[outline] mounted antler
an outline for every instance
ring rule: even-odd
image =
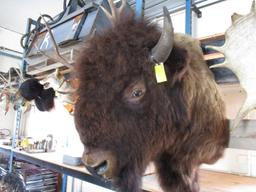
[[[19,70],[21,69],[13,68],[14,70],[17,74],[22,82],[24,81],[24,78],[22,72]]]
[[[19,92],[18,85],[18,84],[16,81],[13,85],[12,78],[12,70],[14,70],[17,74],[19,78],[19,83],[24,81],[24,78],[20,70],[21,69],[14,68],[10,68],[8,74],[8,79],[6,78],[1,74],[0,75],[0,79],[3,83],[4,86],[1,88],[0,95],[0,108],[2,108],[5,114],[9,111],[10,107],[10,104],[13,104],[15,111],[17,106],[21,106],[22,112],[24,112],[24,113],[30,109],[31,104],[22,97],[21,96]]]
[[[9,69],[8,74],[8,79],[6,78],[1,74],[0,75],[0,79],[3,83],[4,84],[4,88],[1,89],[5,90],[7,87],[11,88],[12,87],[11,84],[11,72]]]
[[[0,72],[0,80],[4,83],[8,83],[8,81]]]
[[[113,0],[109,0],[108,2],[111,10],[111,13],[102,6],[100,6],[100,7],[107,17],[113,26],[114,26],[116,22],[117,22],[119,17],[123,12],[125,8],[127,5],[127,0],[121,0],[121,6],[119,8],[115,7]]]
[[[4,113],[5,116],[9,110],[10,99],[8,94],[5,92],[1,92],[0,95],[0,109],[1,107]]]
[[[70,82],[65,78],[63,74],[60,73],[59,69],[57,69],[52,73],[50,74],[45,78],[40,81],[43,84],[48,84],[48,87],[52,87],[55,91],[57,97],[63,104],[66,109],[67,104],[68,106],[68,110],[70,113],[73,112],[73,107],[75,103],[75,95],[74,95],[76,91]]]
[[[35,46],[40,53],[49,58],[55,61],[55,62],[59,62],[63,64],[65,66],[71,69],[73,69],[73,66],[63,57],[61,55],[59,51],[59,49],[58,45],[55,40],[52,32],[48,24],[42,15],[41,17],[43,20],[45,24],[45,25],[50,37],[53,44],[54,50],[55,50],[55,54],[56,58],[53,58],[49,56],[44,52],[39,49],[35,44]]]
[[[225,44],[220,47],[212,46],[208,46],[208,48],[211,48],[223,53],[225,56],[225,60],[223,63],[212,66],[211,68],[224,67],[228,68],[233,71],[239,80],[242,88],[244,89],[247,95],[242,107],[236,117],[232,125],[231,130],[234,130],[239,124],[242,119],[252,110],[256,108],[256,91],[255,87],[256,83],[256,66],[255,62],[256,44],[256,12],[255,1],[253,1],[251,8],[251,12],[244,16],[234,13],[232,16],[232,26],[226,31],[225,36]]]

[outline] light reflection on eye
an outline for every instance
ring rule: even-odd
[[[133,89],[132,96],[133,97],[140,97],[145,94],[144,93],[143,91],[139,89],[135,89],[134,91]]]

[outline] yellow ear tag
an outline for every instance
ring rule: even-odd
[[[165,71],[164,64],[162,63],[156,63],[154,67],[156,77],[157,83],[159,83],[166,82],[167,80]]]

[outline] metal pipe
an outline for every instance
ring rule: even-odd
[[[180,5],[175,7],[169,6],[171,5],[166,5],[166,6],[170,13],[171,14],[181,11],[185,9],[186,9],[186,5]],[[198,10],[199,9],[207,7],[213,4],[216,4],[222,2],[227,0],[219,0],[208,4],[202,5],[204,6],[199,7],[199,4],[209,1],[210,0],[203,0],[196,2],[191,5],[197,5]],[[152,19],[156,18],[155,19],[163,17],[162,11],[158,10],[160,11],[155,13],[157,14],[152,15],[149,17],[148,18],[148,19]]]
[[[21,125],[21,115],[22,117],[21,107],[19,106],[17,111],[16,112],[16,119],[13,133],[12,142],[12,148],[9,160],[9,173],[11,173],[13,169],[13,160],[14,154],[13,150],[16,146],[16,142],[17,142],[18,135]],[[32,19],[28,19],[27,22],[26,33],[30,32],[33,21]],[[25,72],[26,67],[26,63],[24,59],[24,54],[25,56],[26,49],[24,49],[22,61],[21,67],[22,65],[22,72]],[[28,39],[26,36],[25,43],[26,41],[25,46],[28,44]]]
[[[202,1],[197,1],[194,3],[192,3],[196,5],[197,4],[203,3],[207,1],[210,1],[208,0],[200,0]]]
[[[163,3],[167,1],[165,0],[161,0],[163,1],[158,1],[157,4],[153,4],[149,6],[146,7],[146,9],[149,9],[154,7],[155,6]]]
[[[29,39],[27,35],[25,38],[25,45],[24,43],[25,47],[23,53],[23,58],[21,66],[22,71],[23,75],[26,71],[27,64],[24,58],[24,57],[26,54],[28,47]],[[24,34],[27,34],[31,32],[31,27],[34,23],[34,25],[38,24],[33,20],[30,18],[27,20],[26,33]]]
[[[66,174],[63,174],[62,181],[62,187],[61,192],[66,192],[67,185],[67,181],[68,177]]]
[[[201,6],[199,6],[198,9],[204,8],[215,4],[220,3],[224,1],[227,1],[225,0],[219,0],[214,2]]]
[[[192,26],[191,28],[192,24],[192,8],[191,10],[192,6],[192,0],[186,0],[186,6],[185,21],[185,33],[189,35],[193,34],[192,33]]]
[[[19,106],[16,112],[15,123],[16,126],[14,128],[12,138],[12,146],[10,155],[9,160],[9,167],[8,172],[11,173],[13,169],[13,162],[14,152],[13,150],[16,146],[18,137],[18,133],[21,125],[21,118],[22,112],[20,107]]]
[[[136,0],[136,8],[135,6],[136,14],[136,18],[142,18],[144,14],[144,10],[145,0]]]
[[[9,51],[14,52],[19,54],[23,54],[21,52],[11,49],[1,46],[0,45],[0,50]]]
[[[9,53],[5,52],[0,50],[0,55],[1,55],[13,58],[18,59],[22,59],[22,57]]]

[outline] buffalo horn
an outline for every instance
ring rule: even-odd
[[[251,8],[251,12],[254,13],[256,12],[256,7],[255,0],[253,0]]]
[[[158,42],[154,48],[152,49],[151,56],[151,61],[153,62],[162,63],[160,62],[165,62],[167,59],[172,50],[173,46],[174,36],[173,31],[173,27],[171,19],[168,11],[166,7],[163,7],[164,17],[164,24],[162,33],[160,38]]]

